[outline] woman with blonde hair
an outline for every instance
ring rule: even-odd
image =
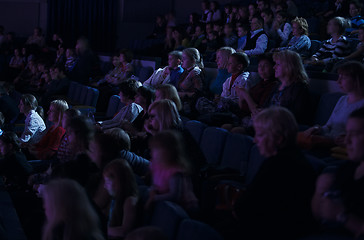
[[[68,103],[64,100],[54,100],[50,103],[50,107],[48,113],[48,120],[54,124],[50,128],[45,135],[41,139],[41,140],[30,149],[30,152],[34,154],[37,158],[42,160],[51,158],[57,151],[62,139],[62,138],[66,131],[62,126],[63,113],[68,109]]]
[[[294,18],[291,23],[292,25],[292,34],[293,36],[288,43],[287,46],[282,47],[275,49],[279,51],[286,50],[290,50],[294,51],[298,53],[302,56],[307,56],[308,54],[308,50],[310,49],[311,45],[311,41],[309,37],[308,36],[308,24],[305,18],[299,17]]]
[[[173,101],[166,99],[162,100],[156,101],[150,105],[148,110],[149,118],[145,123],[145,130],[152,135],[154,135],[158,132],[169,129],[176,129],[181,127],[182,122],[175,103]]]
[[[178,94],[177,90],[173,85],[169,84],[164,84],[157,87],[156,86],[156,91],[155,93],[156,97],[156,101],[164,99],[168,99],[174,102],[179,112],[182,108],[182,105],[181,100]]]
[[[43,198],[45,213],[47,220],[45,224],[42,239],[47,240],[61,239],[66,240],[103,240],[104,238],[100,228],[100,222],[97,214],[89,200],[85,190],[78,183],[73,180],[67,179],[52,180],[49,184],[44,186],[42,193]]]

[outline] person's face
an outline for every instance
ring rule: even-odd
[[[19,56],[19,50],[17,49],[14,50],[14,55],[17,56]]]
[[[12,145],[11,144],[7,144],[0,140],[0,154],[3,156],[7,155],[12,149]]]
[[[359,29],[358,36],[359,41],[364,42],[364,29]]]
[[[98,166],[102,165],[101,164],[101,158],[102,152],[99,144],[95,140],[91,140],[89,144],[89,148],[88,155],[91,160]]]
[[[359,9],[354,5],[356,4],[350,4],[349,9],[349,13],[351,17],[354,17],[360,14],[361,9]]]
[[[205,27],[206,33],[211,33],[213,30],[213,28],[211,24],[206,24],[206,29]]]
[[[119,59],[121,63],[125,63],[125,61],[126,63],[124,54],[120,54],[119,57]]]
[[[232,34],[232,28],[230,26],[226,25],[224,27],[224,34],[228,36]]]
[[[114,55],[112,62],[115,68],[116,67],[120,65],[120,61],[119,57],[115,56]]]
[[[139,104],[141,106],[146,106],[147,104],[147,102],[145,98],[138,92],[135,97],[135,103]]]
[[[251,30],[254,31],[260,29],[262,27],[258,20],[256,19],[258,18],[253,18],[251,22]]]
[[[247,10],[243,8],[239,8],[238,13],[241,18],[246,18],[247,16],[246,11]]]
[[[120,101],[123,103],[127,103],[129,99],[120,91],[119,93]]]
[[[273,64],[266,60],[261,60],[258,64],[258,73],[260,77],[264,80],[267,80],[271,78],[274,74],[274,70],[272,65]]]
[[[224,54],[219,51],[219,52],[216,53],[216,58],[217,68],[220,69],[225,69],[227,65],[228,57]]]
[[[34,34],[34,35],[38,36],[40,32],[39,33],[39,29],[35,28],[33,32]]]
[[[48,120],[51,122],[56,123],[59,119],[59,114],[55,107],[53,106],[55,105],[50,105],[50,107],[47,113],[48,117]]]
[[[264,12],[262,14],[261,12],[261,16],[263,19],[265,24],[267,24],[271,22],[272,22],[273,17],[271,16],[273,15],[269,15]]]
[[[254,124],[255,133],[254,140],[254,144],[255,142],[257,146],[261,155],[265,157],[270,157],[276,154],[276,147],[275,142],[273,138],[267,128],[263,128],[260,126]]]
[[[188,69],[194,66],[195,65],[195,61],[194,61],[185,53],[183,53],[182,56],[182,67],[186,69]]]
[[[111,178],[104,176],[104,188],[106,189],[110,196],[115,196],[115,191],[113,181]]]
[[[22,48],[22,53],[25,57],[26,53],[26,48]]]
[[[238,26],[237,31],[238,37],[242,37],[246,35],[247,33],[248,32],[243,29],[245,28],[239,27]]]
[[[172,55],[168,55],[168,67],[173,69],[179,66],[181,61],[176,57]]]
[[[160,90],[156,90],[155,93],[155,101],[161,100],[165,98],[163,92]]]
[[[242,64],[237,62],[236,58],[231,56],[230,58],[229,56],[228,64],[227,68],[229,73],[234,74],[240,73],[240,72],[242,69]]]
[[[328,23],[327,28],[327,33],[331,35],[334,34],[338,33],[339,28],[338,27],[334,20],[330,20]]]
[[[68,49],[66,51],[66,57],[68,58],[72,57],[73,53],[72,50]]]
[[[58,79],[59,71],[57,68],[52,68],[51,67],[50,72],[51,77],[53,80]]]
[[[155,147],[151,148],[151,161],[153,165],[155,164],[162,165],[166,165],[166,164],[168,161],[168,153],[166,149],[161,147]]]
[[[213,30],[219,33],[220,33],[221,29],[221,26],[219,25],[214,25],[213,28]]]
[[[256,10],[254,5],[249,5],[248,9],[249,11],[249,15],[252,16],[255,14]]]
[[[274,68],[275,72],[275,77],[279,79],[283,78],[284,76],[285,78],[286,71],[285,73],[285,69],[282,62],[280,61],[282,60],[277,59],[275,62]]]
[[[363,161],[364,159],[364,120],[356,118],[349,118],[346,125],[346,133],[345,142],[349,159],[355,161]]]
[[[299,24],[295,23],[293,23],[292,26],[292,34],[296,37],[298,37],[302,35],[302,30]]]
[[[195,29],[195,34],[196,36],[200,36],[202,33],[200,25],[199,27],[198,25]]]
[[[348,93],[356,90],[357,87],[354,81],[350,75],[345,73],[339,73],[338,79],[337,82],[344,93]]]
[[[208,38],[211,42],[211,40],[215,40],[216,39],[216,35],[212,34],[214,33],[210,33],[208,34]]]
[[[149,120],[148,118],[149,129],[153,130],[155,132],[159,132],[160,130],[160,123],[157,117],[158,115],[157,111],[155,110],[157,109],[151,109],[149,112]]]
[[[281,24],[285,21],[284,20],[280,14],[277,14],[276,17],[276,21],[280,24]]]
[[[260,11],[264,10],[265,8],[264,2],[262,1],[258,1],[257,3],[257,7],[259,10]]]

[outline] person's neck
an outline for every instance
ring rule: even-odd
[[[290,85],[292,83],[290,82],[288,77],[285,77],[283,78],[278,79],[280,80],[281,84],[279,88],[280,90],[284,90],[282,89]]]
[[[333,42],[337,42],[341,35],[339,34],[335,34],[337,33],[331,35],[333,40]]]
[[[232,73],[231,72],[232,76],[238,76],[244,72],[242,71],[238,72]]]
[[[129,99],[123,103],[126,105],[128,105],[134,102],[134,100],[130,99]]]
[[[348,95],[348,103],[354,103],[363,99],[364,98],[362,94],[360,94],[356,91],[346,94]]]

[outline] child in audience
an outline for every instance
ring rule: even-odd
[[[83,239],[104,240],[102,232],[100,228],[100,220],[89,199],[84,189],[75,181],[67,179],[59,179],[51,182],[45,186],[42,192],[44,210],[47,219],[44,226],[43,236],[42,240],[67,239],[71,240],[74,239]]]
[[[360,63],[364,63],[364,25],[363,25],[359,27],[358,34],[358,40],[360,41],[357,46],[355,51],[349,55],[343,58],[345,60],[356,60],[362,62]]]
[[[211,31],[211,32],[207,34],[206,43],[206,50],[204,54],[204,58],[208,61],[210,62],[214,60],[216,50],[217,50],[219,46],[218,33],[214,31]]]
[[[66,72],[69,73],[72,71],[76,64],[76,59],[74,50],[70,48],[67,48],[66,50],[65,57],[66,55],[65,68]]]
[[[195,48],[199,50],[200,52],[204,52],[206,47],[204,43],[203,43],[206,37],[205,34],[204,29],[202,25],[198,25],[195,27],[195,31],[193,35],[189,44],[189,45],[191,48]]]
[[[127,80],[122,82],[119,87],[120,91],[119,96],[120,96],[120,100],[125,106],[117,113],[115,117],[110,120],[102,121],[104,122],[99,122],[102,130],[109,129],[115,127],[120,127],[124,121],[133,122],[141,111],[144,109],[140,106],[134,102],[137,91],[139,85],[137,81],[132,79]]]
[[[222,87],[227,78],[231,77],[231,73],[229,73],[227,68],[228,66],[228,61],[230,56],[236,52],[233,48],[229,47],[221,47],[216,53],[216,61],[217,65],[218,73],[215,80],[211,83],[209,87],[210,91],[214,96],[214,97],[219,96],[222,92],[223,88]]]
[[[364,19],[361,15],[362,8],[363,4],[357,0],[351,0],[349,4],[349,13],[351,17],[350,22],[351,20],[351,27],[347,28],[345,30],[348,35],[350,35],[350,37],[354,37],[357,36],[358,32],[360,26],[364,24]]]
[[[105,184],[105,188],[113,199],[110,206],[108,225],[108,236],[111,238],[122,238],[135,227],[137,220],[138,189],[133,172],[128,163],[123,159],[117,159],[112,161],[104,168],[103,172]]]
[[[155,201],[172,201],[179,204],[188,211],[192,211],[196,210],[198,206],[196,197],[193,192],[193,188],[191,180],[189,176],[189,166],[184,151],[185,153],[182,136],[178,132],[172,131],[162,131],[154,136],[150,143],[151,153],[151,161],[150,168],[152,176],[152,180],[153,184],[150,190],[150,195],[146,205],[146,209]]]
[[[249,31],[249,26],[247,25],[242,25],[242,24],[237,27],[238,42],[236,51],[237,49],[237,51],[242,50],[243,50],[245,46],[247,38],[247,35]]]
[[[111,84],[115,86],[117,86],[122,82],[130,78],[132,75],[134,71],[133,67],[131,63],[133,59],[133,54],[130,50],[126,49],[123,49],[120,51],[119,58],[121,66],[121,72],[116,78],[112,78],[110,81]]]
[[[178,111],[180,111],[182,108],[182,104],[176,88],[175,87],[175,86],[168,84],[165,84],[161,85],[156,88],[155,97],[155,101],[161,100],[164,99],[168,99],[174,102],[176,106]]]
[[[230,23],[226,23],[224,26],[224,46],[231,47],[235,49],[237,48],[238,39],[234,32],[234,25]]]
[[[292,27],[288,20],[289,20],[288,17],[287,13],[283,11],[280,11],[276,13],[276,15],[275,20],[273,26],[274,24],[274,27],[277,32],[281,42],[280,44],[281,46],[285,46],[287,43],[291,35],[292,29]]]
[[[328,23],[327,28],[327,34],[331,35],[331,39],[324,41],[321,48],[310,58],[306,63],[313,65],[319,65],[315,69],[321,70],[326,69],[326,71],[331,71],[332,66],[340,57],[344,57],[350,54],[350,46],[347,37],[343,36],[347,22],[346,18],[340,17],[336,17],[331,19]]]
[[[341,97],[338,101],[330,117],[324,126],[317,125],[308,129],[300,136],[309,146],[305,147],[318,147],[325,148],[337,145],[343,145],[343,143],[345,132],[345,125],[350,113],[359,108],[364,107],[364,67],[360,62],[350,61],[341,65],[338,69],[339,77],[337,81],[341,89],[346,95]],[[323,136],[318,138],[317,135]]]
[[[21,99],[19,105],[19,109],[20,113],[22,113],[26,116],[24,130],[20,138],[21,143],[23,147],[32,145],[38,143],[42,136],[46,128],[45,124],[43,120],[35,110],[37,109],[38,105],[37,99],[33,95],[29,94],[24,94]]]
[[[164,67],[165,68],[160,68],[155,71],[154,72],[150,78],[143,83],[144,86],[147,86],[155,88],[160,85],[168,83],[177,86],[181,74],[182,74],[184,70],[181,66],[182,58],[182,52],[180,51],[173,51],[168,54],[168,66]]]

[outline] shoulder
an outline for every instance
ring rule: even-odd
[[[191,72],[190,74],[194,75],[192,76],[197,76],[201,74],[202,70],[198,67],[197,66],[195,67],[194,68]]]

